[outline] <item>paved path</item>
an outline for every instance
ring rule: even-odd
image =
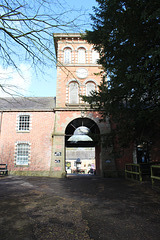
[[[156,192],[147,184],[134,183],[120,179],[105,179],[93,177],[72,177],[64,179],[45,178],[35,177],[25,177],[9,176],[0,178],[0,239],[3,240],[93,240],[160,240],[160,194]]]

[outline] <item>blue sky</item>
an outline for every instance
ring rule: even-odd
[[[38,65],[36,63],[37,68],[31,66],[31,61],[26,59],[24,50],[18,45],[16,46],[11,44],[10,47],[16,54],[13,59],[15,62],[20,74],[17,71],[13,66],[6,64],[5,66],[1,61],[0,66],[0,84],[5,87],[10,94],[7,93],[0,88],[0,97],[7,97],[13,94],[15,96],[17,92],[19,95],[34,97],[52,97],[56,96],[56,77],[57,79],[56,63],[54,62],[49,64],[48,58],[46,61],[46,66]],[[64,22],[73,20],[77,18],[75,27],[68,25],[62,29],[55,28],[52,30],[56,33],[67,31],[72,32],[83,32],[87,29],[91,29],[91,20],[89,14],[93,13],[92,7],[97,5],[96,0],[82,0],[78,1],[74,0],[50,0],[51,5],[47,8],[42,10],[41,14],[49,14],[54,17],[58,15],[58,19],[61,18],[60,24]],[[33,5],[41,2],[35,0],[30,2],[29,3],[29,10],[28,14],[35,14],[36,9],[37,5]],[[13,25],[15,29],[23,29],[19,22],[11,22],[11,28]],[[52,37],[50,37],[51,42],[50,49],[54,48],[54,42]],[[5,13],[2,7],[0,7],[0,15]],[[40,71],[38,70],[38,66],[42,70]],[[0,40],[3,42],[3,36]],[[19,1],[23,3],[24,0]],[[26,11],[25,7],[23,10]],[[51,10],[51,13],[48,12]],[[1,57],[3,58],[3,54]]]
[[[31,79],[29,82],[29,86],[28,91],[26,94],[27,96],[31,96],[48,97],[56,96],[56,76],[57,78],[56,72],[56,68],[55,64],[52,65],[54,66],[47,69],[45,69],[45,73],[38,72],[36,76],[36,74],[34,74],[34,69],[32,69]],[[68,0],[67,2],[70,7],[71,8],[75,9],[79,9],[86,10],[86,14],[87,14],[86,18],[89,20],[90,19],[89,14],[89,13],[93,13],[92,8],[92,7],[96,5],[96,1],[94,0],[82,0],[78,1],[72,0]],[[80,31],[86,29],[86,27],[82,25],[81,29],[78,30]],[[86,21],[86,19],[82,18],[80,19]],[[71,19],[73,16],[71,11],[71,13]],[[89,27],[88,25],[87,30]],[[77,15],[78,17],[78,12]]]

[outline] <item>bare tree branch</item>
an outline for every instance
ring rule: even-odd
[[[20,73],[19,64],[23,61],[28,61],[32,67],[33,66],[38,69],[43,65],[47,65],[52,64],[56,62],[56,58],[53,45],[53,32],[72,32],[76,29],[79,33],[79,28],[81,28],[81,21],[77,22],[86,12],[76,12],[77,13],[72,16],[77,15],[71,19],[71,12],[75,13],[76,10],[66,9],[67,3],[63,0],[35,0],[31,1],[23,0],[1,0],[0,7],[0,55],[1,65],[5,68],[11,66],[16,69]],[[4,90],[5,87],[1,84],[1,78],[0,80],[0,88]]]

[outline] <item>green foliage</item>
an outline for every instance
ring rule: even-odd
[[[91,97],[83,98],[90,103],[93,108],[97,108],[102,113],[102,117],[111,116],[111,123],[114,123],[114,127],[111,133],[114,139],[117,134],[121,146],[127,146],[130,142],[137,141],[153,141],[160,128],[159,122],[160,114],[160,75],[159,71],[160,53],[159,45],[160,43],[160,5],[158,0],[128,0],[124,1],[118,0],[97,0],[99,6],[94,8],[94,13],[91,17],[93,21],[93,31],[86,31],[86,38],[88,42],[93,44],[100,54],[100,63],[103,67],[107,77],[103,79],[98,92],[93,93]]]

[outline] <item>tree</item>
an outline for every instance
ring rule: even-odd
[[[24,62],[29,62],[30,65],[35,67],[35,71],[38,69],[42,69],[42,66],[47,66],[55,61],[56,62],[53,44],[53,33],[57,31],[64,31],[68,32],[73,31],[79,27],[82,23],[77,24],[77,19],[81,19],[81,16],[84,15],[84,12],[70,9],[65,0],[51,0],[53,1],[45,0],[35,0],[31,1],[23,0],[1,0],[0,7],[0,61],[4,68],[6,68],[10,66],[14,68],[21,74],[22,74],[19,67],[19,63]],[[0,83],[0,87],[5,91],[7,91],[7,87],[12,87]],[[73,15],[72,19],[70,15],[71,11]]]
[[[124,147],[128,146],[132,142],[138,142],[154,141],[156,136],[160,133],[160,126],[159,122],[160,116],[160,75],[159,71],[160,55],[160,51],[159,47],[160,41],[160,6],[158,0],[128,0],[124,1],[118,0],[97,0],[99,6],[93,10],[95,15],[90,16],[93,22],[92,27],[93,31],[86,31],[86,38],[88,42],[94,44],[96,49],[100,54],[100,58],[99,63],[102,64],[104,72],[107,77],[104,76],[98,92],[92,92],[92,97],[84,97],[84,100],[89,102],[93,108],[98,109],[101,113],[104,120],[106,116],[110,117],[111,124],[114,125],[108,139],[118,139],[119,144]],[[97,103],[92,105],[92,102]]]

